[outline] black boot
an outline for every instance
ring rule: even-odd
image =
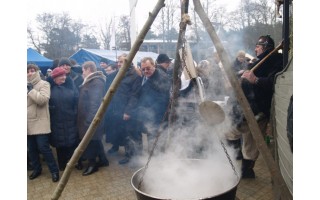
[[[82,170],[83,168],[83,167],[81,159],[81,157],[78,162],[75,166],[76,169],[78,170]]]
[[[87,166],[89,167],[87,168],[86,169],[83,173],[83,174],[81,175],[86,176],[93,174],[93,173],[98,171],[98,167],[95,165],[91,166]]]
[[[237,140],[227,140],[228,144],[233,147],[236,151],[237,152],[236,157],[237,160],[242,160],[243,158],[242,152],[241,149],[241,140],[239,139]]]
[[[255,173],[253,169],[254,168],[255,162],[254,160],[250,160],[242,159],[242,178],[245,179],[254,179],[255,177]]]
[[[40,175],[41,175],[41,170],[34,170],[30,176],[29,177],[30,180],[32,180],[36,178]]]
[[[82,174],[83,176],[87,176],[92,174],[98,171],[98,167],[95,161],[89,160],[89,164],[88,166]]]
[[[107,152],[109,153],[107,154],[112,154],[118,152],[119,150],[119,146],[117,145],[113,145]]]
[[[129,162],[130,160],[131,159],[127,156],[124,157],[126,158],[124,158],[118,162],[120,165],[123,165]]]
[[[55,173],[52,173],[52,181],[55,182],[59,181],[59,172]]]

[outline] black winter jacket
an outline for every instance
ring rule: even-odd
[[[70,147],[75,145],[79,143],[79,138],[77,128],[77,111],[78,95],[79,97],[78,91],[75,86],[71,78],[67,76],[65,83],[59,86],[55,83],[51,77],[48,77],[47,81],[51,84],[51,94],[49,102],[49,106],[51,126],[51,136],[50,141],[52,146],[59,148],[60,147]]]
[[[154,73],[140,89],[138,96],[138,104],[136,112],[137,114],[137,119],[142,122],[146,124],[147,123],[157,126],[163,121],[164,114],[166,113],[169,101],[170,95],[170,90],[171,84],[170,79],[167,74],[160,70],[161,69],[156,69]]]
[[[283,58],[282,54],[278,53],[274,53],[254,71],[254,73],[259,79],[257,84],[253,84],[254,100],[256,104],[258,112],[262,112],[268,117],[270,116],[271,102],[274,90],[274,80],[275,74],[283,70]],[[249,65],[249,69],[251,69],[262,59],[268,54],[269,54],[272,49],[266,51],[258,56],[258,61],[257,61],[250,66]]]

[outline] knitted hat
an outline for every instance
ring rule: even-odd
[[[69,59],[65,57],[62,57],[59,62],[58,67],[59,67],[65,64],[71,67],[73,66]]]
[[[64,68],[62,67],[57,67],[52,71],[51,76],[53,79],[59,76],[67,74],[66,73],[66,72]]]
[[[156,60],[156,61],[158,64],[167,62],[171,62],[172,59],[170,58],[165,54],[159,54],[159,55]]]

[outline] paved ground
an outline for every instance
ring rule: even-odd
[[[99,171],[89,176],[82,176],[82,171],[74,169],[65,188],[60,197],[61,200],[136,200],[135,192],[131,185],[131,178],[133,174],[138,168],[130,164],[124,165],[119,165],[118,162],[124,154],[124,150],[121,146],[119,153],[112,155],[106,154],[110,162],[110,166],[100,168]],[[238,186],[236,195],[239,200],[273,200],[271,180],[270,175],[261,156],[260,156],[256,163],[255,170],[257,178],[253,180],[241,180]],[[48,200],[50,199],[58,184],[51,181],[51,176],[45,163],[43,163],[43,170],[41,176],[33,180],[27,180],[27,198],[30,200]],[[110,148],[110,144],[105,144],[105,152]],[[27,174],[31,174],[30,170]],[[60,172],[61,177],[63,172]]]

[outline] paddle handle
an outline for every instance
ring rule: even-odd
[[[281,43],[273,50],[266,56],[260,61],[259,62],[259,63],[254,66],[250,71],[254,72],[258,67],[260,67],[263,62],[274,53],[283,47],[283,41],[281,41]]]

